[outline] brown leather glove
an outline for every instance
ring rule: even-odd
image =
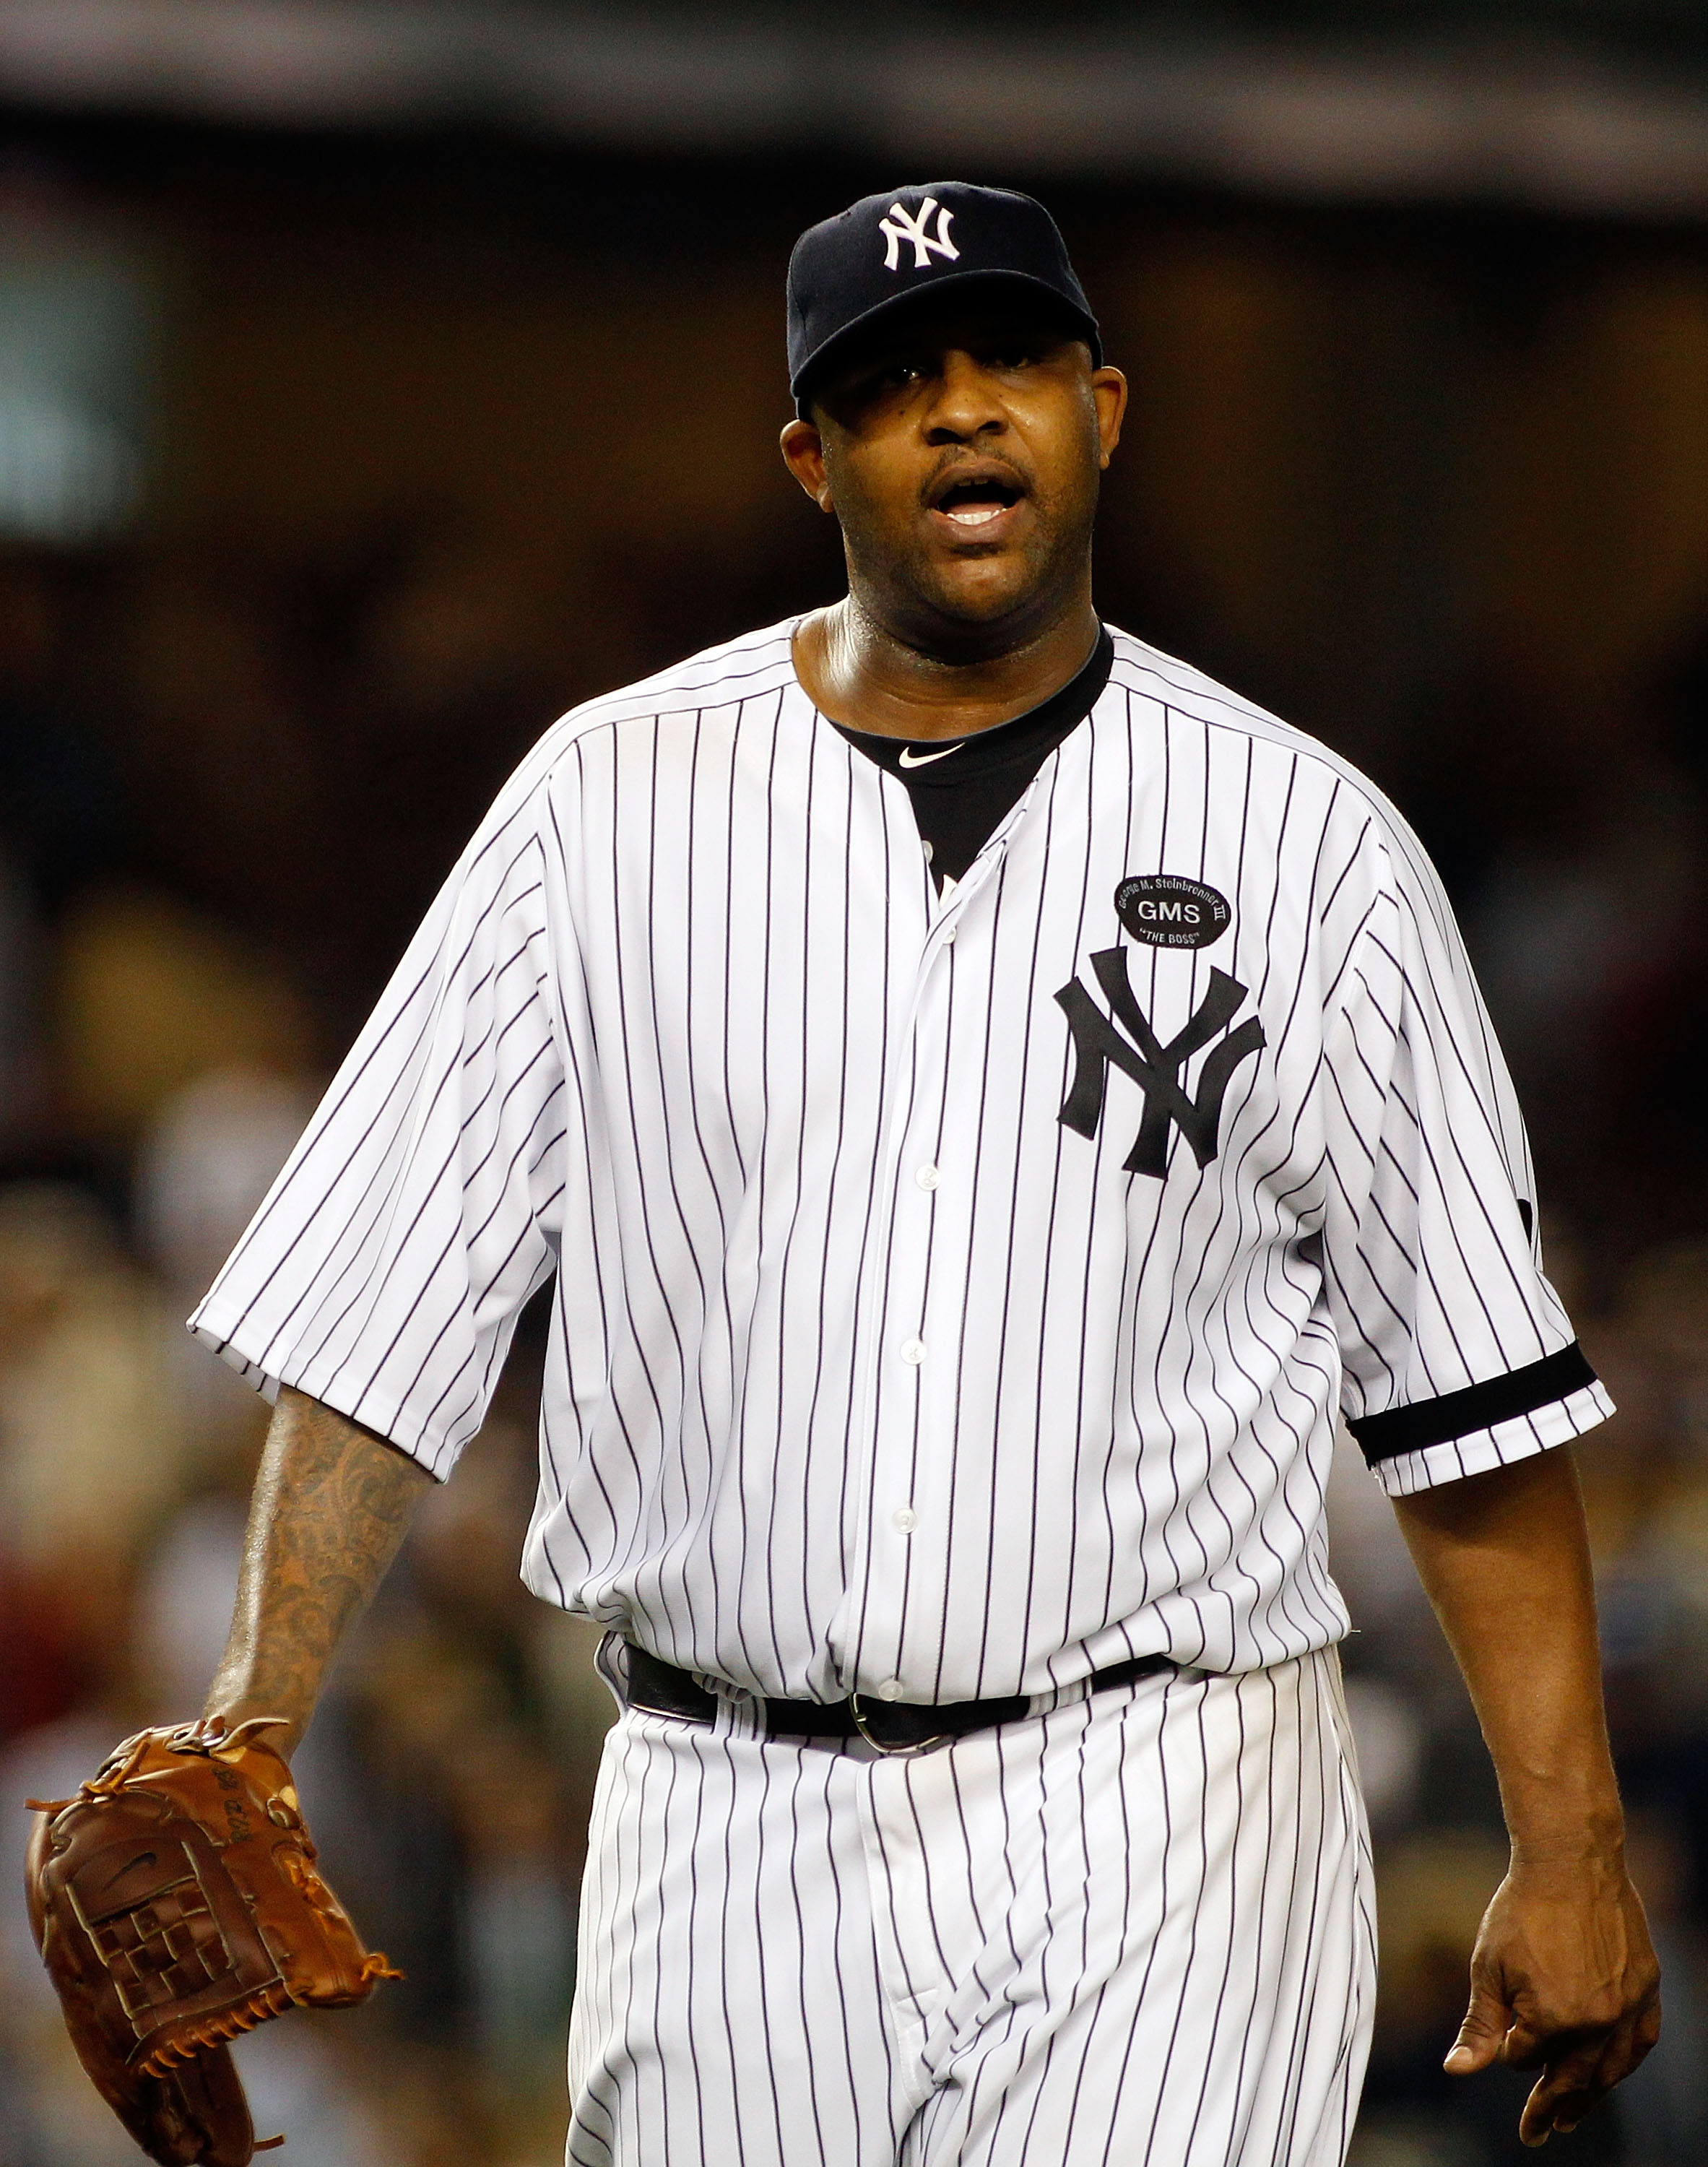
[[[84,2069],[144,2151],[168,2167],[246,2167],[257,2145],[242,2088],[225,2042],[296,2005],[345,2008],[365,1999],[377,1979],[401,1976],[362,1946],[346,1914],[314,1868],[315,1854],[287,1763],[257,1737],[278,1721],[256,1718],[226,1735],[217,1720],[143,1731],[121,1746],[72,1801],[29,1803],[39,1811],[25,1878],[32,1926]]]

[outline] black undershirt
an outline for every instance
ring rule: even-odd
[[[1102,627],[1089,660],[1072,679],[1042,704],[1020,717],[945,745],[942,739],[917,743],[834,724],[849,742],[905,785],[937,882],[961,879],[993,832],[1023,795],[1048,755],[1087,717],[1106,686],[1113,661],[1113,640]]]

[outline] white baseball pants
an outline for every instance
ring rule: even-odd
[[[569,2057],[571,2167],[1325,2167],[1344,2161],[1367,2048],[1376,1955],[1368,1847],[1333,1652],[1233,1677],[1167,1672],[906,1759],[758,1738],[742,1704],[726,1704],[712,1728],[628,1712],[607,1738],[592,1820]]]

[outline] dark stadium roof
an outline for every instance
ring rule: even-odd
[[[583,147],[637,152],[843,151],[907,167],[981,167],[1007,174],[1156,180],[1341,201],[1496,202],[1668,220],[1708,216],[1708,0],[1078,0],[1071,14],[1010,0],[738,0],[669,7],[538,0],[28,0],[0,6],[0,103],[19,112],[108,114],[254,127],[412,130],[474,127]]]

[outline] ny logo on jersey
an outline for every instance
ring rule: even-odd
[[[1235,1070],[1266,1042],[1260,1020],[1251,1016],[1214,1049],[1204,1063],[1195,1098],[1187,1096],[1179,1079],[1182,1064],[1224,1031],[1248,995],[1248,989],[1219,969],[1212,969],[1206,997],[1181,1032],[1166,1045],[1160,1041],[1135,998],[1129,979],[1127,951],[1118,946],[1092,955],[1093,970],[1113,1011],[1113,1021],[1103,1015],[1076,978],[1054,996],[1068,1017],[1076,1061],[1072,1084],[1057,1118],[1085,1137],[1094,1137],[1103,1113],[1108,1072],[1112,1062],[1140,1085],[1145,1095],[1145,1110],[1136,1140],[1124,1163],[1125,1171],[1166,1178],[1170,1125],[1179,1127],[1202,1169],[1217,1155],[1223,1101]]]
[[[959,260],[960,252],[949,237],[954,213],[929,196],[924,199],[916,217],[911,217],[901,203],[893,203],[887,215],[880,220],[880,229],[887,243],[884,268],[892,272],[899,268],[901,245],[911,241],[915,252],[912,268],[927,269],[932,252],[949,260]],[[937,212],[937,228],[934,238],[928,230],[932,213]]]

